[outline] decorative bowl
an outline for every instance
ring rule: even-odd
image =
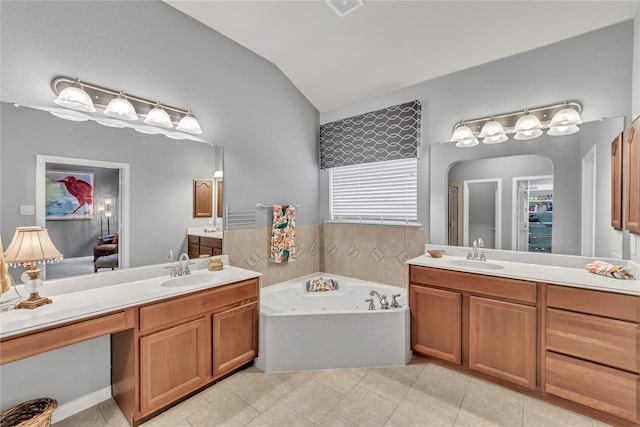
[[[444,250],[428,250],[429,255],[434,258],[438,258],[442,257],[445,252]]]

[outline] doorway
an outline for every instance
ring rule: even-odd
[[[463,238],[464,246],[471,246],[473,241],[477,241],[482,238],[485,248],[496,249],[501,249],[501,244],[502,232],[501,228],[502,220],[501,216],[502,202],[502,180],[498,178],[493,179],[471,180],[464,180],[464,217]]]
[[[43,278],[48,279],[94,273],[93,254],[92,249],[98,238],[108,234],[118,233],[118,254],[114,264],[118,268],[129,268],[129,164],[122,163],[41,155],[38,155],[36,169],[36,224],[44,228],[49,224],[59,226],[55,223],[74,223],[74,231],[58,233],[57,242],[52,234],[52,239],[57,246],[59,244],[67,248],[61,252],[67,257],[66,252],[72,255],[72,261],[67,260],[67,265],[51,268],[51,274],[47,275],[47,268],[43,265]],[[89,218],[79,221],[57,221],[53,222],[47,220],[47,171],[52,168],[60,168],[60,164],[69,170],[88,171],[92,169],[108,171],[116,175],[115,187],[111,194],[99,194],[92,191],[92,214]],[[104,204],[105,200],[110,202],[110,212],[98,209],[99,205]],[[79,253],[73,246],[79,237],[78,243],[86,247]],[[117,218],[117,224],[112,221]],[[81,234],[76,230],[82,230]]]

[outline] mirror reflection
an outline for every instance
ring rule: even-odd
[[[482,239],[486,248],[617,258],[622,258],[622,237],[611,227],[611,146],[611,142],[623,129],[623,117],[584,123],[577,134],[558,137],[543,136],[532,141],[515,141],[511,139],[503,144],[487,145],[461,149],[452,144],[435,144],[430,146],[430,243],[470,247],[474,240]]]

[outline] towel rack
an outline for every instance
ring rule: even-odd
[[[225,205],[225,216],[227,228],[235,226],[251,225],[256,223],[256,217],[255,210],[250,210],[232,209]]]
[[[280,204],[272,203],[274,204],[269,204],[257,203],[256,205],[256,209],[260,210],[265,209],[267,209],[275,205],[279,205]],[[300,204],[296,204],[292,206],[295,207],[298,211],[300,208]]]

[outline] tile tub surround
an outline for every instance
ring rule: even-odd
[[[581,427],[602,427],[606,425],[595,420],[434,363],[426,359],[414,357],[408,365],[396,368],[348,369],[265,374],[254,367],[247,368],[204,390],[143,424],[148,427],[163,426],[205,427],[230,425],[294,427],[305,426],[383,426],[387,427],[430,426]],[[56,427],[123,427],[127,425],[120,411],[112,400],[108,400],[53,425]]]

